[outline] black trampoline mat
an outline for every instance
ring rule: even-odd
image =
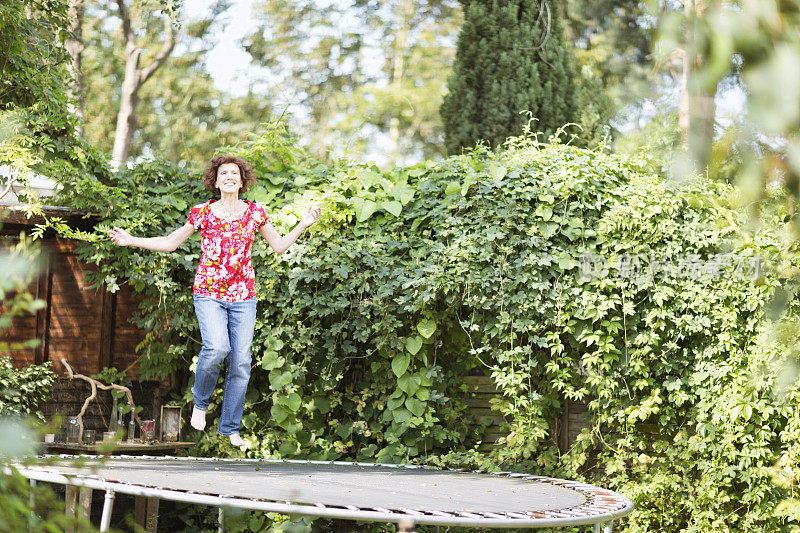
[[[78,474],[103,480],[144,486],[154,488],[235,498],[281,502],[303,505],[317,505],[382,510],[411,510],[423,512],[524,513],[550,511],[573,508],[588,503],[584,492],[542,481],[484,474],[399,467],[320,463],[302,463],[270,461],[204,460],[174,458],[160,459],[131,457],[127,458],[109,458],[104,463],[83,459],[85,466],[77,467],[69,460],[37,468],[64,474]]]

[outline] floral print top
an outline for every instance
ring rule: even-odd
[[[192,207],[187,218],[189,223],[200,232],[202,239],[202,255],[196,272],[192,293],[230,302],[244,301],[255,296],[255,274],[251,260],[251,250],[255,232],[269,219],[263,206],[254,202],[250,202],[244,213],[236,219],[221,219],[212,212],[210,207],[216,200],[209,201]]]

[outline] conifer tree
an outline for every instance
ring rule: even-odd
[[[445,142],[448,153],[455,153],[482,140],[493,148],[500,146],[507,137],[520,134],[529,117],[525,112],[529,111],[536,120],[533,129],[545,133],[545,138],[567,123],[574,122],[583,127],[583,132],[573,129],[586,145],[599,140],[611,109],[610,103],[598,80],[585,79],[577,73],[568,48],[563,41],[563,28],[556,0],[463,0],[465,21],[459,36],[453,72],[448,80],[448,92],[440,109],[445,131]]]

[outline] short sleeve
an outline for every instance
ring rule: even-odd
[[[196,230],[202,229],[203,225],[203,221],[205,213],[205,208],[208,204],[200,204],[191,208],[188,215],[187,220]]]
[[[256,202],[255,207],[253,214],[253,218],[256,223],[256,227],[260,227],[268,221],[269,217],[264,207],[260,204]]]

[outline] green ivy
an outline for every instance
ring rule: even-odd
[[[770,467],[786,452],[797,458],[798,416],[792,382],[782,397],[773,394],[787,353],[769,342],[775,326],[766,319],[775,294],[793,290],[774,263],[781,245],[779,212],[749,240],[737,229],[743,220],[732,188],[699,179],[679,186],[661,179],[650,160],[519,139],[498,155],[480,149],[446,160],[383,172],[372,166],[339,162],[328,168],[306,159],[277,125],[266,136],[226,149],[253,160],[260,183],[246,194],[265,203],[278,230],[287,232],[309,201],[324,205],[322,219],[287,253],[277,257],[259,240],[252,250],[259,289],[259,309],[253,346],[253,371],[242,422],[243,433],[254,436],[248,455],[390,462],[423,461],[441,465],[516,470],[583,479],[622,491],[633,498],[638,508],[624,526],[626,531],[774,530],[797,518],[775,515],[775,505],[789,490],[773,485]],[[103,214],[91,241],[77,248],[82,258],[100,266],[93,280],[114,290],[127,282],[143,297],[136,323],[146,331],[141,363],[145,376],[161,376],[193,365],[200,344],[191,302],[192,277],[199,254],[197,236],[171,254],[115,248],[103,237],[113,224],[139,235],[163,235],[184,223],[188,207],[207,198],[194,172],[155,160],[121,172],[108,184],[77,178],[66,189],[69,205]],[[489,454],[477,453],[481,427],[469,422],[461,377],[472,370],[491,375],[502,394],[494,406],[507,419],[509,435]],[[587,402],[592,422],[565,455],[555,446],[555,421],[567,399]],[[218,438],[200,441],[204,453],[230,452]],[[210,416],[218,413],[222,386],[211,399]],[[756,276],[749,265],[760,256],[764,266]]]
[[[0,360],[0,402],[0,416],[20,416],[31,415],[44,422],[44,417],[38,409],[49,398],[56,377],[52,369],[52,363],[48,361],[41,365],[30,365],[16,370],[12,365],[10,357],[4,355]]]

